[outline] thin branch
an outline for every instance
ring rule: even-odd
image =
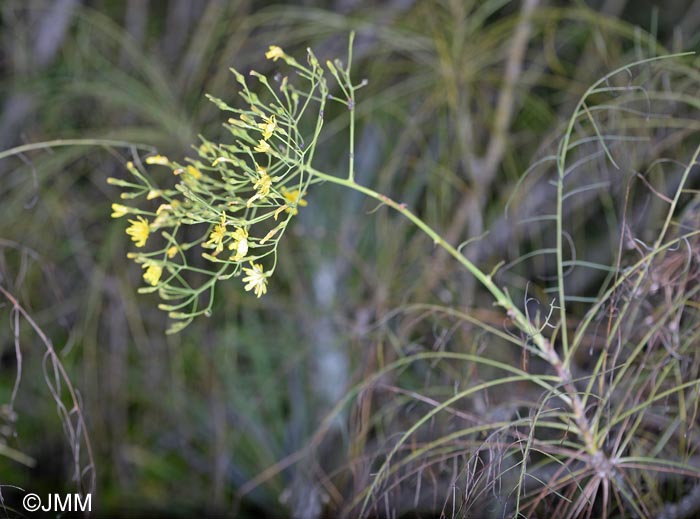
[[[96,478],[94,456],[84,417],[77,394],[50,340],[43,331],[27,312],[20,304],[15,297],[0,285],[0,292],[12,305],[15,312],[24,318],[44,344],[47,351],[47,355],[51,358],[54,367],[58,372],[63,380],[69,393],[74,408],[70,412],[75,411],[78,420],[79,428],[79,435],[81,431],[87,451],[88,465],[87,469],[83,473],[76,474],[77,479],[76,483],[80,492],[83,493],[82,476],[86,471],[91,470],[90,483],[86,493],[94,493],[96,485]]]

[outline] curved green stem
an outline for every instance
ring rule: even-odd
[[[116,147],[131,148],[155,152],[155,147],[143,144],[138,144],[125,141],[105,139],[58,139],[55,140],[22,145],[0,152],[0,160],[4,159],[11,156],[34,150],[67,146],[101,146]]]
[[[557,395],[571,407],[576,424],[580,431],[586,450],[592,456],[597,454],[598,450],[589,421],[586,416],[584,407],[573,381],[573,377],[550,342],[529,320],[526,316],[512,301],[509,296],[494,283],[491,277],[482,271],[426,223],[408,209],[406,205],[395,201],[387,196],[361,185],[350,179],[346,179],[326,174],[307,166],[303,166],[306,172],[320,180],[326,181],[352,189],[387,205],[401,214],[433,240],[434,244],[440,246],[453,257],[477,279],[494,297],[497,305],[503,307],[521,331],[530,337],[541,353],[543,357],[553,368],[557,374],[564,392]]]

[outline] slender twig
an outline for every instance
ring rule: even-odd
[[[60,374],[67,388],[77,416],[80,428],[87,451],[88,467],[91,471],[90,485],[86,493],[94,493],[96,480],[95,475],[95,465],[92,447],[83,413],[79,403],[79,399],[67,373],[56,352],[50,340],[39,326],[13,295],[9,293],[6,289],[0,286],[0,292],[12,305],[14,310],[24,318],[44,344],[55,368]],[[83,493],[81,474],[76,474],[79,492]]]
[[[103,139],[56,139],[58,140],[47,141],[22,145],[5,150],[0,153],[0,160],[29,151],[58,147],[73,146],[94,146],[130,148],[154,152],[155,148],[149,145],[133,143],[126,141]]]

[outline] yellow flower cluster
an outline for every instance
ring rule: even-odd
[[[303,197],[309,184],[309,175],[300,164],[305,164],[313,153],[319,127],[310,141],[297,124],[304,112],[329,93],[324,84],[319,91],[313,84],[306,95],[285,77],[275,86],[257,72],[250,73],[272,92],[279,103],[266,104],[250,90],[243,75],[234,71],[247,105],[241,109],[229,106],[222,100],[209,97],[220,109],[236,113],[225,126],[234,138],[224,143],[214,143],[203,138],[194,148],[199,157],[182,164],[161,155],[147,156],[142,163],[148,166],[168,168],[171,174],[162,187],[137,161],[126,163],[133,180],[109,179],[108,183],[123,187],[122,200],[141,199],[153,205],[149,208],[112,203],[112,218],[129,217],[126,232],[138,250],[127,255],[142,267],[143,292],[158,292],[163,301],[160,307],[179,323],[174,328],[181,329],[197,315],[208,313],[210,308],[201,308],[202,293],[213,288],[217,281],[241,275],[244,289],[260,297],[267,292],[268,281],[274,269],[265,270],[265,263],[276,264],[278,243],[290,220],[307,203]],[[265,55],[274,62],[281,60],[299,72],[304,81],[318,82],[321,78],[317,60],[309,58],[310,69],[285,53],[279,46],[271,45]],[[191,263],[191,250],[196,250],[209,264]],[[288,216],[278,222],[278,217],[286,212]],[[208,273],[210,281],[200,282]]]
[[[248,238],[248,231],[244,228],[238,227],[232,232],[228,232],[227,227],[227,218],[224,212],[221,217],[220,223],[215,226],[214,230],[210,233],[209,240],[202,245],[206,248],[214,248],[213,256],[217,256],[224,248],[224,242],[229,239],[228,249],[236,252],[228,258],[233,261],[240,261],[244,259],[248,253],[249,249]]]

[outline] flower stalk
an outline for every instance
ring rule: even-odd
[[[428,236],[436,246],[445,250],[485,288],[518,328],[535,346],[537,354],[552,366],[560,382],[557,394],[571,409],[573,421],[590,458],[601,456],[593,432],[569,369],[545,335],[492,279],[404,204],[355,181],[355,92],[367,82],[353,83],[351,76],[353,35],[349,42],[347,66],[336,60],[322,67],[311,50],[307,51],[307,64],[303,65],[273,44],[265,55],[273,64],[280,60],[295,73],[292,80],[278,72],[276,85],[256,71],[250,74],[263,88],[264,98],[251,90],[245,77],[233,69],[246,108],[234,107],[219,99],[209,97],[220,109],[234,113],[225,126],[231,134],[233,142],[217,143],[205,140],[196,149],[199,157],[183,165],[158,154],[145,159],[146,164],[172,173],[166,177],[177,182],[173,187],[162,187],[144,171],[130,162],[127,166],[137,184],[124,181],[112,182],[127,188],[122,199],[158,199],[158,210],[135,209],[119,204],[113,208],[115,217],[136,213],[127,231],[139,249],[145,249],[147,244],[155,250],[130,253],[131,257],[145,269],[146,292],[157,291],[165,303],[159,306],[178,322],[170,331],[182,330],[196,315],[210,315],[215,283],[234,277],[242,277],[243,288],[259,298],[266,293],[276,267],[278,244],[291,220],[306,203],[307,191],[312,184],[327,182],[359,192],[395,210]],[[324,113],[327,99],[345,105],[349,114],[349,156],[347,177],[334,176],[314,168],[312,162],[324,121]],[[213,269],[207,270],[189,263],[187,251],[198,251]],[[191,273],[209,273],[210,279],[199,287],[192,286],[187,279]],[[182,227],[198,229],[199,238],[187,241],[183,238]],[[324,73],[329,72],[336,81],[339,95],[332,95]],[[209,292],[209,302],[202,308],[200,300],[204,292]],[[311,113],[316,120],[310,127],[306,122]],[[566,328],[561,320],[562,335]]]

